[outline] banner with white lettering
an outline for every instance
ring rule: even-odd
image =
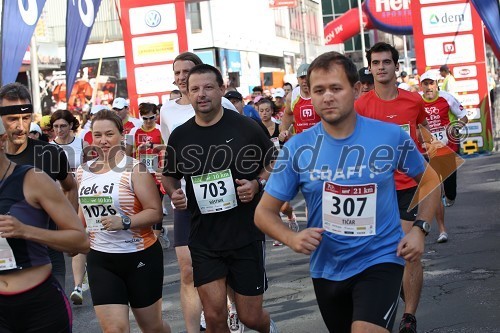
[[[2,33],[1,84],[4,85],[10,83],[15,82],[25,54],[28,47],[36,25],[46,1],[47,0],[3,0],[2,23]]]
[[[438,2],[431,0],[418,0],[411,3],[416,59],[418,72],[423,74],[426,70],[433,69],[437,70],[443,65],[447,65],[456,80],[454,87],[454,95],[466,110],[469,121],[461,132],[460,145],[462,153],[470,153],[477,152],[482,153],[492,151],[494,142],[488,89],[484,32],[481,18],[469,0],[442,0]]]
[[[91,33],[94,22],[100,6],[101,0],[68,0],[66,24],[66,99],[69,100],[81,62],[83,55]]]

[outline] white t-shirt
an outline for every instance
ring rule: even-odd
[[[171,100],[162,105],[160,112],[160,128],[162,136],[163,141],[166,145],[168,143],[168,139],[173,130],[180,125],[184,123],[195,115],[195,111],[191,104],[183,105],[178,104],[177,101],[180,99],[174,99],[176,100]],[[222,107],[238,112],[232,103],[226,98],[222,97]]]

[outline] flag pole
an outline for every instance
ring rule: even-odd
[[[99,81],[102,65],[103,57],[103,53],[101,53],[101,55],[99,59],[98,68],[95,82],[92,93],[91,104],[94,106],[97,93],[97,89],[98,87]],[[103,42],[102,43],[104,47],[104,43],[105,45],[107,34],[107,25],[106,28],[104,32]]]
[[[41,109],[40,88],[39,79],[38,58],[35,33],[31,38],[30,53],[30,72],[31,76],[32,96],[32,103],[35,114],[41,114]]]

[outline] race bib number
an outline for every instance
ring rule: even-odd
[[[158,171],[158,155],[156,154],[142,154],[139,156],[139,160],[147,167],[148,171],[152,173],[156,172],[157,169]]]
[[[5,270],[15,269],[17,267],[14,255],[12,249],[8,243],[8,242],[6,238],[1,238],[0,236],[0,271]]]
[[[88,196],[86,197],[80,197],[79,201],[84,215],[87,226],[87,231],[92,232],[99,232],[104,231],[102,227],[102,223],[101,221],[103,217],[114,216],[120,216],[120,215],[114,205],[112,197],[108,196]]]
[[[279,150],[280,149],[280,145],[279,140],[278,138],[271,138],[271,140],[276,148],[277,149]]]
[[[448,143],[448,139],[447,134],[445,129],[441,128],[440,128],[432,131],[432,136],[433,134],[434,138],[440,141],[445,145]]]
[[[410,132],[410,124],[402,124],[404,125],[399,125],[401,128],[402,129],[410,136],[411,135]]]
[[[237,206],[236,192],[235,190],[233,178],[230,170],[219,171],[191,177],[195,196],[201,213],[203,214],[207,214],[225,211],[233,208]]]
[[[348,185],[341,185],[330,182],[325,182],[323,189],[322,204],[323,226],[326,230],[335,234],[346,236],[370,236],[376,234],[376,184]]]

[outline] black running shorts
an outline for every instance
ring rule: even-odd
[[[131,308],[143,308],[152,305],[162,297],[163,277],[163,252],[160,244],[158,241],[147,249],[141,251],[129,253],[107,253],[96,251],[91,249],[87,257],[87,270],[91,294],[94,306],[108,304],[122,304],[126,305],[130,304]]]
[[[412,210],[408,211],[412,200],[416,192],[417,186],[410,188],[402,190],[397,190],[398,208],[399,206],[400,219],[408,221],[415,221],[417,215],[418,209],[418,205],[413,208]]]
[[[43,332],[66,333],[72,332],[72,314],[70,305],[64,291],[56,279],[51,274],[46,280],[37,286],[22,293],[11,295],[0,295],[0,332],[4,333],[25,332]]]
[[[194,248],[190,247],[193,269],[194,286],[197,287],[222,278],[226,278],[228,285],[237,293],[246,296],[255,296],[263,294],[267,287],[267,278],[264,265],[265,259],[265,246],[263,241],[255,241],[250,244],[241,248],[232,250],[212,251]]]
[[[191,214],[189,210],[181,210],[173,209],[174,221],[174,247],[187,246],[189,238],[191,226]]]
[[[341,281],[335,281],[313,278],[313,283],[318,304],[325,324],[330,332],[350,332],[352,322],[357,321],[368,322],[385,328],[391,331],[397,311],[404,266],[390,263],[375,265],[348,279]]]

